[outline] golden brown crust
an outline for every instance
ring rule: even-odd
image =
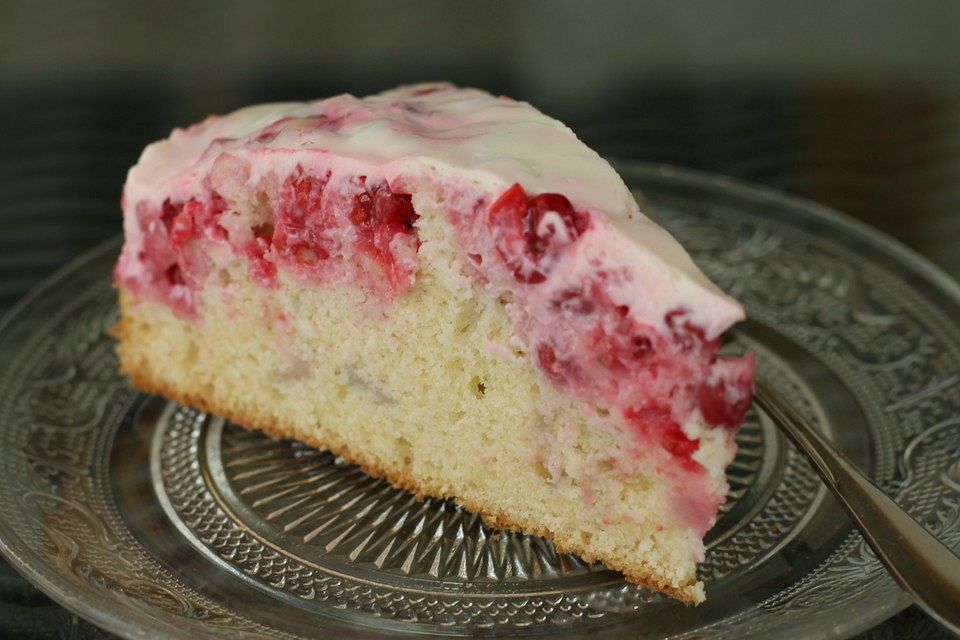
[[[698,605],[695,582],[678,587],[666,583],[658,576],[635,565],[625,558],[600,557],[592,552],[585,543],[563,534],[552,531],[537,522],[518,518],[499,509],[495,505],[481,504],[461,499],[406,473],[402,467],[389,468],[343,443],[324,442],[315,437],[298,433],[266,412],[260,413],[246,412],[218,401],[214,393],[190,389],[189,385],[175,385],[161,379],[151,371],[147,362],[137,362],[131,347],[137,343],[137,325],[127,310],[132,303],[127,294],[121,290],[120,297],[121,314],[118,322],[108,333],[117,340],[117,350],[120,361],[120,373],[128,377],[135,388],[150,394],[155,394],[218,416],[246,429],[260,431],[273,438],[298,440],[316,448],[329,451],[356,465],[369,475],[384,479],[396,488],[412,492],[419,501],[425,498],[452,499],[464,508],[479,515],[487,525],[493,528],[540,536],[551,540],[558,552],[575,554],[588,562],[601,562],[609,568],[623,572],[627,581],[665,594],[687,605]]]

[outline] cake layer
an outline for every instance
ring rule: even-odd
[[[617,461],[633,460],[633,438],[620,421],[589,410],[537,373],[513,339],[511,323],[501,300],[477,295],[471,282],[450,275],[457,251],[425,219],[419,228],[425,254],[416,285],[381,313],[369,314],[362,290],[348,287],[321,290],[281,274],[277,289],[264,289],[251,276],[247,264],[229,251],[211,252],[217,270],[200,292],[201,318],[185,320],[163,304],[122,294],[122,320],[116,330],[124,370],[139,387],[224,416],[242,425],[330,449],[400,487],[428,496],[452,497],[494,526],[548,536],[558,547],[625,572],[628,578],[693,604],[702,600],[702,585],[696,581],[696,555],[702,550],[697,532],[673,516],[676,490],[672,477],[653,470],[626,473]],[[725,439],[701,446],[701,457],[721,476],[728,454]],[[691,504],[705,489],[690,487]]]

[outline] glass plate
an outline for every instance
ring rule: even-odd
[[[692,609],[625,583],[617,574],[557,552],[541,538],[493,532],[475,516],[443,500],[419,502],[326,453],[247,432],[208,415],[132,391],[118,375],[109,330],[117,315],[110,274],[120,241],[114,239],[66,268],[17,306],[0,329],[0,550],[23,573],[63,605],[111,631],[127,636],[292,638],[318,636],[352,638],[446,635],[589,637],[847,637],[884,619],[908,604],[812,472],[763,414],[753,411],[738,438],[741,452],[729,470],[731,497],[709,539],[708,556],[700,571],[707,586],[707,603]],[[960,541],[960,287],[901,245],[822,207],[768,190],[667,167],[620,164],[620,171],[716,282],[746,304],[750,318],[731,337],[758,354],[759,372],[913,515],[955,550]]]

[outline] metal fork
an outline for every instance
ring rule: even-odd
[[[809,460],[826,485],[839,500],[842,506],[887,570],[919,607],[952,633],[960,635],[960,558],[918,523],[874,484],[842,453],[832,445],[769,386],[757,380],[754,401],[773,421]]]

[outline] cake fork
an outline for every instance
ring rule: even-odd
[[[843,453],[838,450],[803,418],[771,387],[757,379],[754,398],[755,402],[806,457],[834,495],[892,577],[920,608],[952,633],[960,635],[960,558],[917,522],[899,505],[868,479]]]

